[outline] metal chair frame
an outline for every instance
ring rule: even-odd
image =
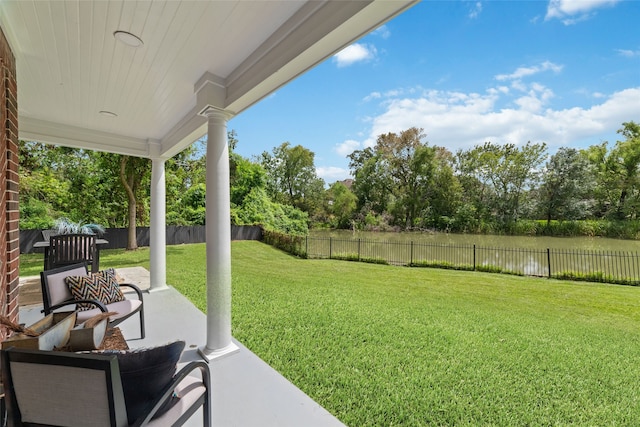
[[[37,411],[43,407],[39,402],[51,400],[51,395],[46,392],[56,385],[51,383],[48,375],[43,375],[41,380],[44,384],[31,384],[24,388],[16,381],[13,365],[17,364],[44,367],[44,371],[61,367],[70,373],[77,371],[74,375],[83,381],[105,382],[102,387],[106,392],[107,402],[95,402],[108,414],[109,424],[114,427],[128,426],[125,400],[117,356],[113,355],[85,354],[32,350],[11,348],[0,351],[2,380],[5,392],[8,425],[18,427],[34,425],[23,421],[25,407],[30,418],[38,417],[46,420],[49,414],[38,414]],[[199,370],[205,390],[189,407],[185,408],[173,425],[178,426],[183,425],[201,406],[203,413],[203,425],[209,427],[211,423],[210,394],[210,373],[208,365],[203,361],[195,361],[189,363],[177,372],[172,380],[154,400],[147,406],[146,410],[131,426],[144,426],[148,424],[162,424],[161,418],[154,423],[153,417],[182,381],[194,371]],[[67,417],[72,419],[72,425],[86,425],[92,422],[87,418],[93,416],[91,408],[86,409],[87,396],[83,393],[70,393],[52,399],[64,408],[56,407],[56,412],[66,408],[72,414]],[[81,419],[73,419],[83,406],[85,409]],[[102,371],[104,375],[85,375],[90,371]],[[78,384],[78,388],[83,389],[85,384]],[[22,396],[17,390],[22,390]]]
[[[66,276],[71,275],[71,271],[77,271],[83,268],[86,275],[87,273],[87,263],[78,263],[54,269],[46,270],[40,273],[41,279],[41,286],[43,302],[43,311],[45,315],[64,307],[77,304],[79,302],[91,303],[97,308],[104,313],[110,311],[108,306],[97,300],[75,300],[69,292],[69,297],[63,301],[52,301],[52,295],[50,277],[55,276],[69,272]],[[136,285],[129,283],[119,283],[120,288],[125,287],[132,289],[141,303],[138,309],[125,314],[126,313],[119,313],[124,315],[117,319],[110,321],[109,326],[114,327],[135,314],[139,312],[141,338],[145,338],[144,309],[144,304],[142,291]]]

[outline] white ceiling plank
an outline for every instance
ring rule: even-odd
[[[62,11],[66,25],[65,34],[67,41],[67,56],[64,62],[66,69],[66,73],[67,87],[63,90],[70,93],[69,102],[74,103],[78,102],[81,104],[84,97],[82,68],[83,58],[80,52],[81,39],[85,38],[81,32],[80,27],[79,4],[75,3],[64,3]],[[86,123],[86,117],[84,109],[82,110],[79,122],[82,124]]]
[[[160,49],[160,44],[149,43],[149,40],[153,40],[153,37],[146,37],[148,27],[150,26],[154,29],[157,24],[157,13],[153,11],[155,7],[164,9],[166,5],[149,2],[144,3],[145,9],[138,8],[136,14],[138,17],[132,24],[131,32],[142,39],[144,44],[139,48],[132,48],[135,55],[130,63],[130,67],[123,85],[124,89],[121,93],[119,104],[129,106],[135,105],[135,100],[146,86],[152,84],[149,80],[149,76],[151,72],[150,62],[148,58],[157,54]],[[139,120],[136,116],[137,112],[134,108],[129,108],[126,113],[131,120]]]
[[[36,84],[40,86],[39,90],[42,97],[39,110],[42,115],[52,114],[45,111],[42,111],[42,107],[48,111],[52,110],[52,106],[55,99],[58,98],[64,103],[64,95],[60,90],[61,79],[60,68],[58,60],[58,54],[54,36],[54,31],[50,17],[49,5],[32,2],[33,8],[33,13],[31,16],[40,32],[40,38],[33,47],[37,51],[44,51],[41,57],[44,61],[45,65]],[[60,120],[60,111],[53,110],[52,115],[54,120]],[[29,96],[35,96],[32,92]]]
[[[33,52],[37,52],[36,45],[41,38],[41,32],[38,23],[28,22],[31,26],[29,29],[24,8],[33,9],[33,4],[29,2],[21,3],[10,3],[5,6],[10,10],[6,13],[0,14],[0,22],[2,22],[2,27],[12,46],[17,63],[17,67],[19,71],[19,78],[34,83],[26,87],[27,93],[18,92],[18,105],[21,105],[23,99],[31,99],[37,91],[39,84],[42,80],[47,65],[45,60],[36,56]],[[28,63],[26,59],[30,54],[32,55],[31,62],[37,65],[33,67],[26,67],[21,65]],[[11,22],[14,26],[10,26],[6,18],[11,15]]]
[[[103,52],[106,34],[105,27],[104,18],[107,14],[108,4],[100,1],[98,2],[83,2],[80,4],[84,23],[89,26],[84,34],[83,42],[88,44],[88,55],[83,62],[88,69],[86,93],[85,94],[86,99],[85,114],[88,123],[102,108],[98,106],[98,99],[101,99],[99,91],[102,84],[101,78],[102,66],[102,59],[103,55],[95,55],[94,52]]]
[[[191,64],[190,55],[198,51],[198,45],[192,46],[190,42],[199,43],[203,41],[193,39],[193,35],[199,27],[203,27],[207,24],[202,18],[208,3],[204,2],[195,2],[182,5],[175,15],[174,23],[176,24],[175,28],[182,28],[188,24],[189,30],[176,32],[175,30],[166,35],[173,41],[169,45],[169,51],[165,54],[172,59],[164,61],[165,67],[164,71],[152,94],[153,103],[148,107],[154,109],[161,122],[158,131],[157,140],[161,138],[171,127],[170,123],[175,121],[174,114],[181,117],[189,110],[188,100],[193,97],[192,84],[182,76],[191,70],[186,69]],[[181,109],[176,110],[175,104],[182,105]],[[172,111],[171,115],[166,113],[170,107]]]
[[[124,102],[133,88],[132,83],[136,78],[139,73],[144,73],[139,64],[144,55],[144,46],[140,48],[135,48],[127,46],[122,43],[116,43],[116,51],[118,55],[122,60],[116,76],[116,80],[119,84],[117,90],[112,90],[115,99],[114,104],[126,107],[131,104]],[[135,35],[139,35],[144,27],[149,12],[150,2],[126,2],[122,14],[123,17],[115,30],[125,30],[130,32]],[[129,119],[131,115],[131,111],[126,109],[122,111],[122,115]]]
[[[79,101],[82,106],[82,123],[88,124],[92,113],[96,107],[92,103],[92,87],[98,82],[92,78],[92,70],[93,66],[92,51],[93,41],[95,34],[92,28],[94,6],[93,2],[78,3],[78,50],[77,54],[78,58],[78,67],[80,75],[79,88]]]
[[[104,37],[102,43],[101,50],[96,52],[96,57],[100,59],[99,72],[100,76],[98,86],[97,109],[102,110],[111,111],[120,115],[118,106],[114,104],[113,96],[113,92],[117,86],[116,80],[116,73],[120,66],[122,58],[117,55],[117,51],[116,41],[112,34],[118,28],[122,13],[123,2],[108,2],[105,14],[101,17]]]
[[[163,71],[160,64],[163,60],[166,54],[163,50],[163,46],[167,42],[166,38],[167,28],[170,27],[179,6],[179,2],[154,2],[149,12],[149,16],[144,29],[140,35],[145,44],[143,48],[143,55],[141,59],[140,66],[141,71],[132,82],[132,90],[127,92],[127,97],[122,101],[129,105],[134,105],[137,98],[151,99],[153,92],[161,82]],[[142,111],[132,112],[134,120],[139,121],[141,115],[146,113]]]
[[[50,2],[48,5],[48,15],[50,35],[49,42],[51,42],[50,54],[55,56],[55,62],[57,70],[58,85],[56,92],[58,97],[57,102],[61,102],[64,107],[68,106],[73,103],[74,95],[74,82],[70,66],[70,54],[69,50],[76,40],[70,38],[68,31],[69,24],[67,20],[66,11],[67,2]],[[73,111],[67,108],[59,108],[59,105],[56,111],[60,121],[68,123],[72,122],[73,118]],[[51,104],[57,101],[50,100]]]

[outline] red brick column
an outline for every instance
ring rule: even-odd
[[[0,28],[0,314],[4,314],[14,321],[18,320],[19,249],[19,217],[18,194],[19,188],[18,165],[18,126],[17,85],[15,59],[8,43]],[[6,331],[1,327],[0,334],[0,340],[6,337]]]

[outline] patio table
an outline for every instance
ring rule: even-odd
[[[43,241],[39,241],[34,243],[33,248],[44,248],[44,271],[49,269],[48,261],[49,255],[50,240],[45,240]],[[109,243],[108,240],[102,239],[96,239],[96,253],[97,265],[99,265],[99,260],[100,248],[101,246]]]

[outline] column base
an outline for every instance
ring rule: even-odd
[[[198,348],[198,352],[203,359],[208,362],[212,360],[216,360],[240,351],[240,349],[235,343],[231,342],[231,343],[222,349],[212,350],[204,346]]]
[[[168,290],[170,288],[168,285],[164,285],[162,286],[158,286],[150,287],[146,292],[153,293],[160,291]]]

